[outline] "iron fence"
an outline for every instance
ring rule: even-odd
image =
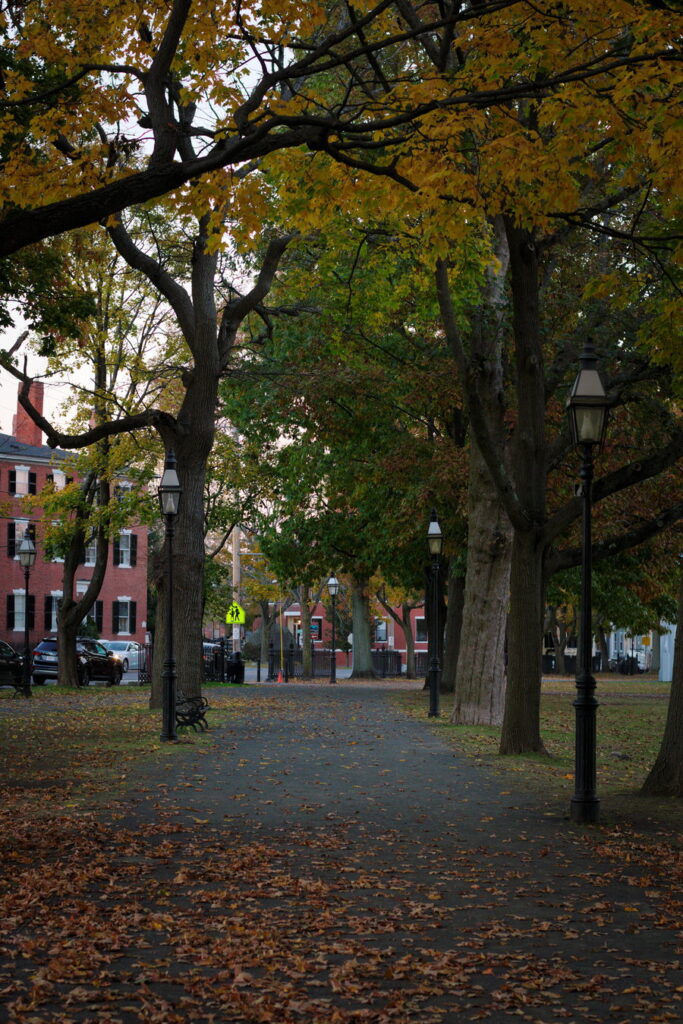
[[[227,678],[228,663],[230,656],[229,645],[220,643],[212,650],[203,649],[201,661],[202,681],[207,682],[224,682]],[[153,655],[153,644],[141,644],[138,661],[137,678],[138,685],[142,686],[151,684]]]
[[[374,671],[382,678],[400,676],[402,671],[401,652],[390,649],[376,649],[372,651],[372,662]]]
[[[426,651],[421,651],[415,653],[415,672],[417,677],[426,676],[429,669],[429,653]]]

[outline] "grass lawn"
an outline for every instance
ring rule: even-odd
[[[76,691],[51,686],[35,689],[32,700],[15,697],[12,689],[0,689],[0,785],[6,805],[20,802],[24,811],[37,814],[69,810],[119,794],[131,767],[146,761],[182,757],[192,743],[211,748],[211,733],[181,732],[178,745],[160,742],[161,712],[148,708],[149,690],[135,687],[109,688],[95,686]],[[643,676],[620,677],[609,674],[598,678],[597,786],[601,804],[601,820],[606,823],[630,823],[649,830],[662,828],[683,833],[683,800],[648,800],[636,795],[657,753],[664,726],[670,687]],[[401,689],[392,694],[392,700],[407,713],[417,717],[459,751],[526,787],[536,788],[549,801],[568,808],[573,789],[574,747],[574,679],[547,678],[543,684],[541,712],[542,734],[549,755],[502,757],[498,755],[499,729],[450,724],[450,697],[442,696],[440,719],[428,719],[428,694],[420,689]],[[255,700],[248,687],[206,686],[211,705],[210,722],[214,726]]]
[[[178,744],[160,742],[161,711],[149,709],[149,689],[134,687],[110,688],[94,686],[79,690],[51,686],[35,687],[30,700],[15,696],[10,688],[0,690],[0,787],[5,802],[20,801],[23,810],[36,814],[57,812],[104,799],[119,791],[131,766],[150,758],[172,758],[181,756],[190,744],[211,745],[211,733],[180,732]],[[211,687],[211,722],[213,726],[230,712],[220,693],[235,687]]]
[[[683,833],[683,801],[679,799],[656,799],[639,797],[638,791],[656,757],[663,732],[668,703],[669,685],[644,676],[624,677],[607,674],[597,676],[597,789],[601,804],[601,822],[629,822],[645,828],[662,828]],[[478,726],[454,726],[450,721],[452,699],[442,694],[440,718],[426,720],[446,741],[465,754],[503,774],[517,777],[517,782],[541,791],[551,801],[566,801],[567,810],[573,791],[574,765],[575,685],[573,679],[546,677],[543,682],[541,705],[541,733],[549,755],[524,755],[503,757],[498,754],[499,728]],[[410,715],[427,716],[429,697],[425,691],[403,691],[394,698]]]

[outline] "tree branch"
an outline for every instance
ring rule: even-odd
[[[616,535],[593,545],[592,556],[594,561],[612,557],[626,550],[638,546],[682,519],[683,519],[683,502],[679,502],[667,509],[662,511],[653,519],[639,525],[628,532]],[[552,551],[546,562],[546,571],[548,577],[560,571],[580,565],[582,558],[582,548],[578,547]]]
[[[244,320],[263,300],[271,288],[280,260],[288,245],[296,235],[290,234],[270,240],[255,286],[248,293],[228,303],[225,308],[221,320],[218,339],[219,365],[224,370],[238,330]]]
[[[596,481],[592,489],[593,505],[626,488],[633,486],[657,475],[676,463],[683,455],[683,430],[677,430],[666,447],[647,453],[640,459],[620,468]],[[583,501],[582,497],[575,497],[568,502],[545,523],[544,536],[549,543],[567,530],[582,513]]]
[[[106,230],[120,255],[130,267],[143,273],[154,286],[168,301],[175,313],[184,336],[191,350],[193,350],[195,341],[195,316],[191,298],[185,289],[151,257],[142,251],[136,244],[119,219],[116,224],[106,226]]]

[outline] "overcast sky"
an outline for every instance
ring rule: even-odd
[[[12,421],[17,408],[17,398],[19,383],[10,373],[0,367],[0,432],[8,434],[12,432]],[[45,381],[45,394],[44,411],[49,416],[55,416],[57,407],[67,398],[68,388],[64,385]],[[45,360],[28,352],[28,371],[32,374],[38,374],[45,368]],[[11,331],[0,337],[0,347],[4,349],[10,348],[19,332]],[[23,356],[20,356],[19,365],[23,365]]]

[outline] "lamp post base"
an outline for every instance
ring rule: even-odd
[[[160,737],[162,742],[171,742],[177,740],[176,725],[176,688],[175,661],[166,663],[162,677],[162,729]]]
[[[440,682],[440,667],[437,659],[433,659],[429,674],[429,689],[430,697],[428,717],[440,717],[440,702],[439,698]]]
[[[573,822],[579,824],[596,824],[599,820],[599,808],[600,802],[597,797],[583,799],[577,798],[572,798],[570,805],[570,817]]]

